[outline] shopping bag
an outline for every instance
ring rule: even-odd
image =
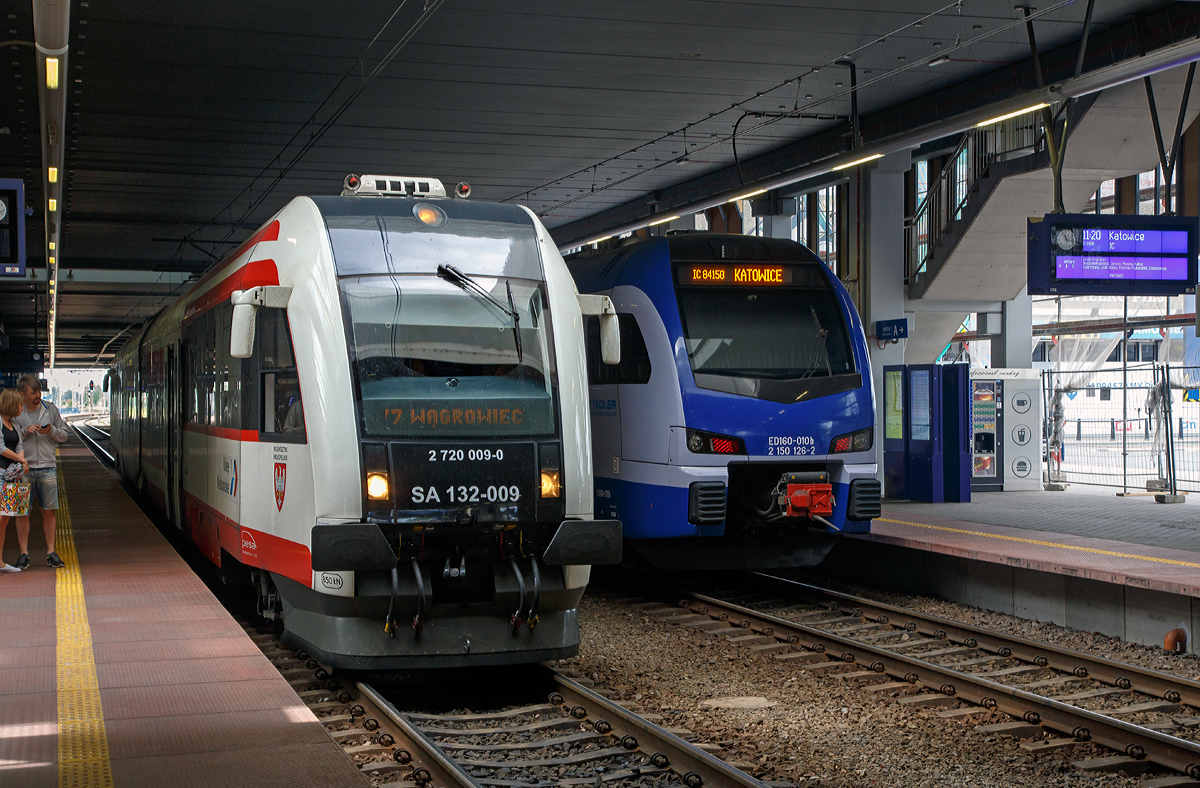
[[[31,487],[28,483],[20,482],[2,482],[0,486],[0,511],[15,514],[19,516],[26,516],[29,512]]]

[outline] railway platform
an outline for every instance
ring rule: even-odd
[[[865,566],[885,585],[912,592],[928,594],[988,609],[1161,646],[1167,633],[1180,627],[1188,634],[1187,650],[1200,654],[1193,637],[1200,623],[1200,525],[1192,505],[1163,506],[1146,497],[1117,497],[1110,491],[1072,489],[1065,492],[974,493],[971,503],[928,504],[902,501],[887,501],[870,534],[855,535],[831,555],[829,567],[835,574],[862,578]]]
[[[60,504],[56,550],[68,565],[58,571],[45,566],[39,515],[32,516],[30,569],[0,578],[0,787],[42,788],[62,785],[175,786],[367,786],[367,782],[249,637],[93,455],[74,437],[60,449]],[[15,538],[10,533],[3,554],[6,563],[16,561]]]

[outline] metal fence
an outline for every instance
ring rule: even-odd
[[[1121,369],[1109,369],[1086,372],[1044,372],[1043,377],[1045,447],[1049,481],[1110,486],[1132,491],[1159,490],[1200,491],[1200,406],[1193,383],[1200,379],[1200,369],[1163,364],[1140,364]]]

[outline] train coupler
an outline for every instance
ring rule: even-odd
[[[812,519],[823,516],[832,515],[834,503],[833,490],[826,472],[799,472],[783,474],[777,489],[782,488],[785,493],[778,498],[779,505],[787,517],[804,517]]]

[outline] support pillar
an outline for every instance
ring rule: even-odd
[[[1032,368],[1033,335],[1032,330],[1032,299],[1027,292],[1027,288],[1023,288],[1021,293],[1014,299],[1003,303],[1000,334],[991,336],[991,367],[996,368]]]
[[[788,239],[792,238],[792,226],[793,216],[788,214],[764,216],[764,233],[765,237]]]
[[[880,479],[883,471],[883,366],[904,364],[905,343],[879,345],[874,337],[875,321],[904,318],[905,290],[904,177],[911,164],[909,151],[887,155],[868,166],[861,166],[850,172],[845,214],[846,244],[842,254],[844,280],[860,310],[868,340],[876,413],[875,447]]]

